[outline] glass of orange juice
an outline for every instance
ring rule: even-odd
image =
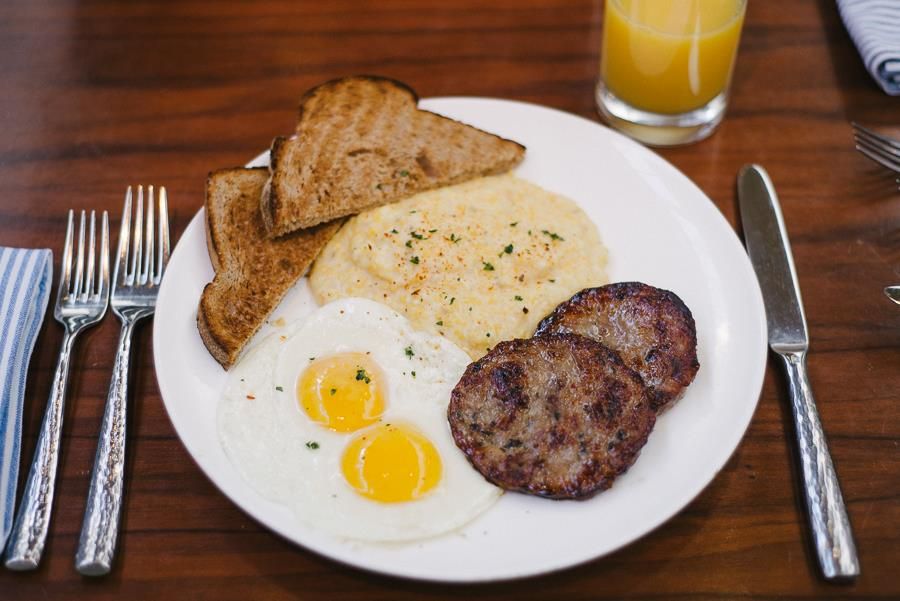
[[[650,145],[667,146],[698,141],[710,135],[723,117],[727,104],[728,92],[746,7],[746,0],[606,0],[600,70],[596,91],[596,99],[600,111],[610,124],[637,139]]]

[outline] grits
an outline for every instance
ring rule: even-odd
[[[594,224],[574,202],[509,174],[484,178],[415,195],[399,202],[367,211],[349,220],[325,247],[308,276],[313,293],[320,305],[344,297],[363,297],[384,303],[407,317],[416,328],[448,337],[476,360],[501,340],[530,337],[539,321],[555,307],[581,289],[607,284],[605,269],[607,253]]]

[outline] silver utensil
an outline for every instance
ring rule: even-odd
[[[765,170],[757,165],[745,165],[738,174],[738,196],[747,249],[762,290],[766,312],[770,348],[783,359],[788,380],[806,504],[815,548],[825,579],[852,578],[859,574],[859,565],[851,528],[835,471],[818,414],[807,372],[808,332],[794,264],[780,207],[774,188]]]
[[[129,185],[126,193],[120,230],[117,261],[115,266],[110,304],[114,313],[122,322],[118,345],[91,478],[89,492],[75,562],[78,573],[93,576],[108,574],[114,558],[123,499],[127,410],[132,335],[138,322],[154,313],[158,290],[170,253],[168,214],[166,189],[162,187],[159,192],[158,243],[154,220],[154,187],[149,185],[146,218],[144,223],[144,187],[138,186],[133,229],[131,225],[132,207],[132,189]]]
[[[93,210],[90,215],[89,235],[86,237],[86,213],[81,210],[77,252],[74,248],[74,213],[70,209],[54,316],[64,327],[64,334],[48,401],[23,497],[7,545],[5,564],[7,568],[15,570],[34,570],[39,564],[48,533],[54,495],[71,353],[77,336],[85,329],[99,322],[107,310],[109,287],[109,255],[108,214],[103,211],[100,236],[99,262],[96,250],[96,216]],[[73,257],[75,272],[73,278]]]
[[[854,137],[857,150],[871,160],[895,172],[900,174],[900,142],[877,133],[855,122],[851,122],[854,132]]]
[[[884,291],[886,296],[895,303],[900,304],[900,285],[895,285],[886,287],[885,287]]]

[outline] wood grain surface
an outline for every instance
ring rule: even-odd
[[[712,484],[681,513],[651,534],[610,556],[550,576],[479,586],[440,586],[367,574],[308,553],[262,528],[224,497],[198,469],[171,428],[159,395],[152,360],[150,327],[138,334],[123,534],[116,569],[105,579],[82,578],[72,563],[119,325],[111,318],[85,335],[77,348],[63,438],[61,469],[50,539],[40,569],[29,574],[0,570],[0,599],[458,599],[745,599],[900,598],[900,308],[885,300],[883,286],[900,283],[900,196],[892,176],[854,152],[849,121],[855,120],[900,137],[900,99],[886,96],[869,79],[831,1],[751,0],[737,63],[730,110],[718,133],[701,144],[659,152],[695,181],[735,225],[735,173],[744,162],[763,163],[779,190],[804,295],[811,336],[811,376],[857,539],[863,573],[856,583],[833,585],[820,580],[810,550],[793,459],[785,382],[771,360],[758,410],[742,444]],[[103,2],[4,0],[0,13],[0,245],[51,248],[58,257],[68,207],[111,210],[115,229],[127,183],[166,184],[178,234],[201,205],[207,171],[243,163],[294,125],[296,100],[306,88],[332,77],[373,72],[407,81],[424,97],[440,95],[496,96],[544,104],[598,120],[593,99],[603,10],[599,0],[435,0],[218,2],[211,0]],[[48,315],[29,371],[23,446],[23,479],[34,447],[61,332]]]

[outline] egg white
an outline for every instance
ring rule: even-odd
[[[450,393],[471,359],[462,349],[442,337],[414,330],[407,319],[383,305],[366,299],[352,298],[332,302],[260,343],[233,368],[218,408],[218,432],[224,450],[244,479],[262,496],[292,508],[299,520],[343,538],[365,541],[398,542],[431,537],[460,528],[492,505],[502,493],[473,469],[452,440],[446,416]],[[348,485],[341,471],[341,454],[356,433],[337,433],[312,421],[296,402],[296,380],[313,359],[344,352],[368,353],[381,369],[387,394],[386,407],[381,423],[405,423],[413,426],[433,443],[442,461],[442,475],[439,484],[421,499],[399,503],[383,503],[364,498]]]

